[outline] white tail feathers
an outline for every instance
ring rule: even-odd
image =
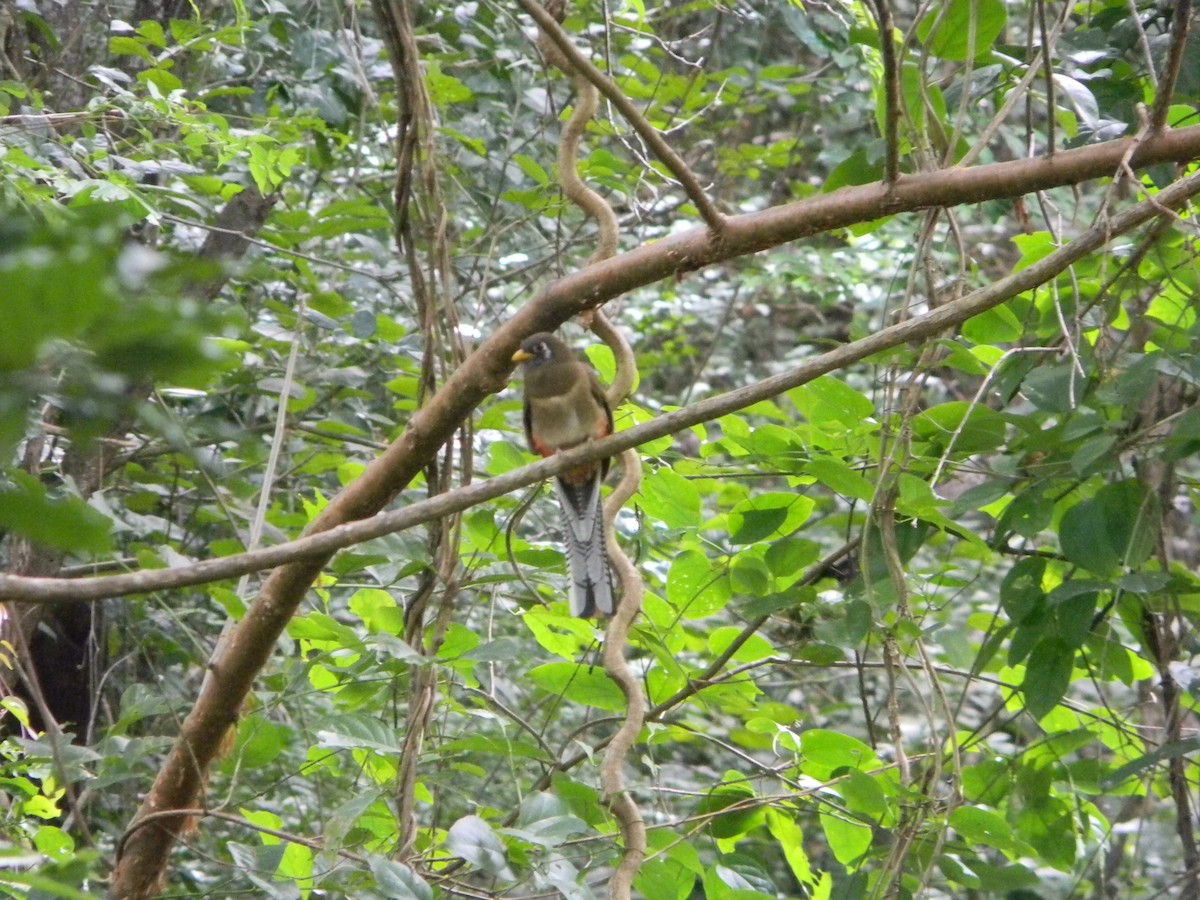
[[[606,553],[603,518],[600,497],[600,474],[597,469],[594,478],[582,483],[573,483],[555,479],[562,512],[570,582],[570,610],[573,616],[588,618],[611,615],[615,609],[614,590]]]

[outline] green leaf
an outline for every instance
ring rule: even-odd
[[[802,575],[806,567],[816,562],[820,557],[821,547],[816,542],[800,538],[785,538],[771,543],[764,555],[764,560],[772,576],[788,584],[793,583],[796,577]]]
[[[69,496],[53,498],[47,496],[45,488],[37,478],[20,471],[9,473],[15,484],[6,488],[0,488],[0,528],[15,531],[36,542],[63,550],[102,553],[110,548],[110,520],[77,497]]]
[[[1037,719],[1044,717],[1059,703],[1069,686],[1074,663],[1075,649],[1059,637],[1046,637],[1036,643],[1029,655],[1022,685],[1026,709]]]
[[[864,862],[872,842],[872,830],[870,826],[851,819],[842,814],[822,811],[819,820],[829,846],[835,857],[849,871],[854,871]]]
[[[424,67],[426,85],[431,99],[437,106],[446,106],[457,103],[464,103],[473,97],[473,93],[468,86],[457,78],[443,72],[440,63],[434,60],[429,60]]]
[[[371,853],[368,857],[368,864],[378,888],[387,896],[396,900],[433,900],[433,889],[415,871],[408,866]]]
[[[503,845],[487,821],[476,815],[467,815],[458,820],[447,829],[446,846],[448,851],[489,874],[505,880],[512,880],[516,877],[508,865]]]
[[[846,807],[852,813],[880,822],[891,818],[889,805],[881,779],[887,776],[873,776],[856,769],[850,769],[837,787],[837,791],[842,797]]]
[[[1080,396],[1086,391],[1087,383],[1070,362],[1057,365],[1043,365],[1036,368],[1026,375],[1021,386],[1022,391],[1031,402],[1040,409],[1051,413],[1068,414],[1078,406]]]
[[[602,669],[591,666],[582,666],[566,662],[546,664],[536,667],[528,673],[529,679],[542,689],[578,704],[596,707],[614,712],[625,711],[625,700],[621,691]]]
[[[813,425],[833,421],[856,428],[875,415],[875,407],[870,399],[844,382],[829,376],[823,376],[806,385],[789,391],[788,396]]]
[[[807,775],[820,781],[829,781],[837,770],[846,768],[865,769],[873,767],[878,761],[869,746],[853,737],[832,731],[818,728],[805,731],[801,736],[801,770]]]
[[[766,564],[761,557],[748,553],[740,553],[731,560],[729,572],[729,583],[733,591],[745,595],[761,597],[769,593],[770,579]]]
[[[708,826],[713,836],[719,839],[727,839],[739,837],[765,823],[765,812],[757,802],[753,789],[744,784],[726,785],[718,787],[700,800],[696,810],[696,816],[709,817]],[[736,807],[728,812],[720,811]]]
[[[753,662],[771,657],[775,653],[775,649],[767,639],[759,634],[753,634],[742,643],[731,658],[738,663]],[[735,640],[743,634],[744,629],[731,626],[714,629],[708,639],[708,648],[713,657],[722,655]]]
[[[56,826],[48,825],[39,825],[34,833],[33,842],[38,851],[51,859],[60,859],[70,857],[75,851],[75,842],[69,834]]]
[[[1200,751],[1200,738],[1191,738],[1184,740],[1165,744],[1150,752],[1136,758],[1115,769],[1105,777],[1101,785],[1103,790],[1110,791],[1128,779],[1136,777],[1147,770],[1156,767],[1168,759],[1192,755]]]
[[[869,501],[874,497],[874,485],[853,469],[842,460],[831,457],[815,458],[804,466],[804,472],[816,478],[818,482],[827,488],[850,499]]]
[[[1003,0],[950,0],[944,4],[937,4],[918,22],[916,32],[920,41],[928,43],[929,52],[940,59],[958,61],[977,58],[988,50],[1003,30],[1006,20],[1006,12]]]
[[[1059,540],[1064,554],[1070,561],[1099,575],[1112,575],[1120,568],[1137,566],[1146,561],[1154,550],[1161,523],[1161,510],[1155,494],[1145,490],[1138,481],[1130,479],[1105,485],[1091,498],[1075,505],[1063,515],[1059,530]]]
[[[671,860],[651,859],[644,863],[639,869],[634,881],[634,888],[637,896],[660,898],[664,900],[686,900],[691,896],[696,877],[693,873]]]
[[[815,502],[806,496],[788,493],[767,493],[751,497],[738,503],[729,513],[730,541],[735,544],[756,544],[772,538],[776,539],[789,536],[807,520],[815,507]]]
[[[691,481],[681,476],[668,467],[661,467],[644,477],[637,505],[648,515],[673,528],[695,528],[701,524],[701,507],[699,493]]]
[[[1000,344],[1016,341],[1024,331],[1022,322],[1007,304],[1002,304],[970,318],[963,325],[962,334],[965,339],[976,345]]]
[[[1006,422],[1000,414],[983,405],[958,401],[931,407],[913,421],[913,436],[931,444],[931,452],[939,455],[948,452],[967,454],[984,453],[1000,447],[1004,442],[1006,434]]]
[[[1010,826],[1002,816],[991,810],[973,806],[959,806],[950,814],[949,823],[968,845],[991,847],[1007,853],[1013,852],[1018,846]]]
[[[775,839],[783,853],[794,876],[801,885],[810,886],[816,884],[810,861],[803,847],[803,834],[801,828],[794,820],[775,808],[769,808],[767,812],[767,825],[771,836]]]
[[[343,715],[326,718],[317,732],[318,741],[321,746],[332,748],[379,750],[386,753],[399,754],[403,752],[399,738],[395,731],[380,719],[365,715]]]
[[[527,177],[533,180],[540,186],[545,187],[550,183],[550,177],[544,168],[534,160],[524,154],[514,154],[513,160]]]
[[[1014,564],[1004,578],[1000,587],[1000,600],[1003,609],[1013,623],[1020,624],[1024,619],[1041,606],[1045,596],[1042,585],[1047,563],[1044,557],[1027,557]]]
[[[826,193],[831,192],[841,187],[868,184],[881,180],[883,172],[881,160],[870,161],[865,151],[861,148],[856,150],[837,164],[830,173],[822,187],[822,191]]]
[[[688,619],[699,619],[717,612],[727,604],[730,598],[730,590],[727,578],[715,569],[705,554],[693,548],[676,555],[668,572],[666,593],[668,601]]]

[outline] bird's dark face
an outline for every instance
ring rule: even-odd
[[[548,333],[539,333],[526,338],[511,359],[515,362],[524,363],[531,367],[538,367],[552,362],[570,358],[570,352],[559,339]]]

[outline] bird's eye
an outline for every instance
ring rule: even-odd
[[[540,357],[544,357],[549,355],[547,343],[543,342],[538,342],[535,346],[534,350],[536,355]]]

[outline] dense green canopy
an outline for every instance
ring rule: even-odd
[[[887,0],[571,3],[559,25],[534,2],[0,2],[0,644],[3,720],[0,897],[571,897],[652,898],[1200,897],[1196,697],[1200,591],[1196,453],[1200,448],[1200,238],[1191,201],[1200,191],[1200,18],[1187,0]],[[636,446],[641,487],[614,516],[613,531],[639,582],[622,584],[632,627],[570,617],[560,522],[545,480],[562,459],[530,470],[511,355],[525,335],[559,329],[606,381],[634,379],[609,444],[580,448],[577,460]],[[621,338],[586,328],[598,303]],[[614,681],[622,650],[634,678]]]

